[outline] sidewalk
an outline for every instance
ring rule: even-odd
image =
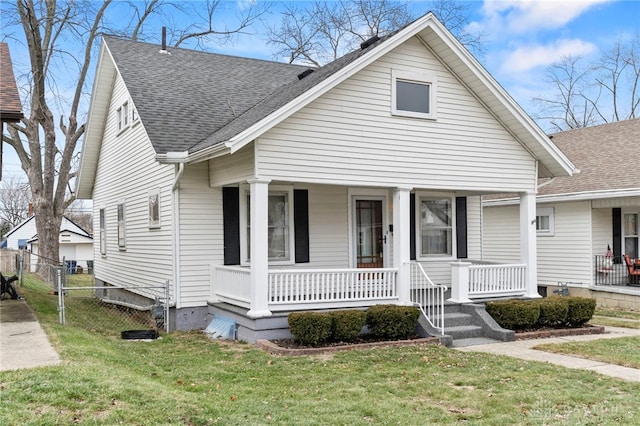
[[[604,334],[581,335],[539,339],[524,340],[486,344],[456,348],[457,350],[471,352],[482,352],[500,355],[504,355],[532,361],[546,362],[569,368],[589,370],[608,376],[636,382],[640,382],[640,370],[636,369],[573,356],[559,354],[531,349],[535,346],[545,343],[563,343],[575,341],[587,341],[634,336],[640,336],[640,329],[612,327],[606,326]]]
[[[12,370],[44,366],[59,365],[61,361],[58,355],[49,342],[47,337],[31,309],[24,300],[2,299],[0,303],[0,371]]]

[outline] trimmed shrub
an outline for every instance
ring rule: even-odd
[[[595,311],[596,305],[595,299],[579,297],[572,296],[574,297],[567,297],[568,307],[568,313],[566,323],[567,327],[581,327],[591,319]]]
[[[332,319],[331,340],[338,341],[353,342],[360,334],[362,329],[366,322],[367,313],[362,310],[357,310],[348,310],[334,311],[330,313]]]
[[[288,319],[289,328],[294,337],[295,341],[302,345],[309,346],[316,346],[327,341],[331,335],[332,323],[332,317],[327,313],[305,312],[298,312],[289,314]]]
[[[502,328],[513,330],[522,330],[531,329],[535,327],[540,315],[540,309],[539,304],[520,300],[506,300],[504,301],[488,302],[486,305],[486,310]]]
[[[375,337],[392,340],[396,340],[407,339],[416,335],[416,327],[420,312],[418,308],[413,306],[406,306],[390,305],[378,305],[370,307],[367,311],[366,316],[366,323],[372,333]]]
[[[569,305],[568,300],[570,298],[559,296],[553,296],[547,298],[539,299],[533,302],[539,305],[540,313],[537,325],[541,327],[557,328],[563,326],[566,322],[568,314]]]

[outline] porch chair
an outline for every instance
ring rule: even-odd
[[[628,270],[629,280],[629,284],[632,285],[640,285],[640,269],[635,269],[634,266],[633,262],[631,260],[629,255],[624,255],[625,262]]]
[[[7,279],[0,273],[1,284],[0,299],[4,293],[8,293],[11,297],[11,299],[19,299],[21,298],[15,289],[12,283],[18,280],[18,277],[15,275]]]

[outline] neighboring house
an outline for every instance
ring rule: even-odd
[[[568,282],[570,287],[590,287],[602,285],[625,285],[631,283],[621,256],[625,254],[637,260],[640,250],[639,226],[640,212],[640,118],[553,134],[551,139],[571,160],[579,171],[571,177],[559,177],[539,180],[537,201],[537,230],[538,284],[542,286],[557,286]],[[512,231],[518,229],[518,199],[503,197],[499,199],[484,199],[484,259],[517,260],[519,243]]]
[[[93,261],[93,239],[91,235],[67,217],[63,217],[59,237],[59,260],[75,261],[77,265],[87,269],[88,266],[87,261]],[[38,243],[35,214],[31,216],[8,232],[3,238],[3,248],[14,249],[25,249],[32,252],[31,263],[33,267],[38,263],[49,263],[38,258]]]
[[[0,121],[2,125],[0,131],[4,132],[4,123],[15,122],[19,121],[23,118],[22,107],[13,71],[12,63],[8,46],[6,43],[0,43]],[[0,143],[0,181],[2,178],[2,152],[4,143]]]
[[[535,246],[535,195],[537,178],[571,175],[574,166],[477,61],[430,13],[395,33],[363,43],[361,48],[317,70],[286,64],[172,48],[104,37],[95,79],[77,187],[78,198],[93,198],[96,235],[95,274],[97,284],[127,287],[142,295],[134,286],[157,285],[169,281],[177,329],[204,328],[213,315],[240,317],[238,337],[250,341],[286,324],[287,311],[363,307],[381,303],[411,304],[422,290],[431,289],[427,276],[435,283],[452,287],[451,300],[463,303],[479,297],[507,295],[537,297]],[[482,194],[516,192],[524,203],[520,227],[513,230],[524,242],[514,265],[472,265],[467,259],[482,260]],[[483,266],[497,273],[512,273],[513,279],[494,287],[469,287],[469,275]]]

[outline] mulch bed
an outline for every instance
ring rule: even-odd
[[[260,339],[256,341],[256,346],[272,354],[277,355],[293,356],[300,355],[318,355],[358,349],[363,349],[379,347],[388,347],[410,345],[417,345],[430,344],[437,345],[441,343],[438,337],[429,337],[425,338],[415,338],[406,340],[390,341],[382,341],[362,338],[356,343],[335,342],[321,347],[308,347],[299,345],[292,339],[283,339],[271,341]],[[605,333],[605,326],[585,326],[585,327],[566,329],[549,329],[518,332],[515,333],[515,340],[524,340],[557,337],[567,336],[597,334]]]
[[[605,333],[605,326],[585,326],[585,327],[561,329],[550,329],[516,332],[515,335],[516,340],[524,340],[545,338],[569,336],[581,335],[600,334]]]

